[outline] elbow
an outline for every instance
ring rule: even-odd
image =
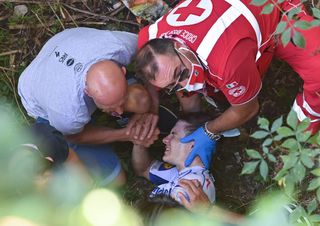
[[[249,112],[248,110],[247,119],[248,120],[249,120],[256,116],[258,113],[260,108],[259,103],[260,102],[256,101],[251,105],[250,110]]]

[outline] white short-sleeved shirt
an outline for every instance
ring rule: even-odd
[[[158,185],[151,193],[149,197],[153,197],[157,195],[165,195],[170,196],[177,201],[181,202],[178,194],[181,193],[185,196],[187,200],[190,200],[188,193],[178,184],[181,179],[189,180],[193,180],[195,179],[199,181],[205,194],[207,195],[212,204],[215,200],[215,194],[214,179],[208,170],[203,167],[199,166],[188,167],[179,172],[177,168],[167,163],[155,160],[152,164],[149,171],[149,175],[150,181]]]
[[[137,35],[130,33],[117,31],[99,30],[91,28],[74,28],[67,29],[53,36],[43,47],[38,55],[24,71],[19,78],[18,91],[23,105],[31,117],[35,118],[40,117],[48,120],[53,127],[65,134],[74,134],[80,132],[83,128],[91,119],[91,114],[97,109],[93,100],[84,93],[86,75],[91,65],[102,60],[113,60],[123,65],[128,65],[132,57],[136,52],[137,40]]]

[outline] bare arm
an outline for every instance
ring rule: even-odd
[[[220,132],[235,128],[243,124],[253,117],[258,113],[259,108],[259,104],[256,96],[255,98],[250,101],[247,103],[241,105],[229,107],[223,114],[208,123],[208,127],[209,131],[214,132]]]
[[[148,152],[147,148],[144,147],[140,145],[135,145],[133,146],[132,155],[132,163],[134,170],[137,175],[145,177],[147,179],[149,179],[149,169],[153,160],[150,156]]]
[[[129,141],[130,139],[130,135],[126,135],[126,129],[114,129],[106,127],[100,126],[86,125],[82,131],[80,133],[66,136],[67,140],[75,143],[88,144],[99,144],[108,143],[116,141]]]

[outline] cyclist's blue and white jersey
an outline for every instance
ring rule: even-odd
[[[157,195],[165,195],[170,196],[177,201],[181,202],[178,194],[181,193],[185,196],[187,200],[190,200],[188,193],[178,184],[181,179],[192,180],[196,179],[201,183],[203,191],[208,197],[212,204],[215,200],[215,194],[214,179],[207,169],[203,167],[199,166],[187,167],[179,172],[176,167],[167,163],[155,160],[152,164],[149,171],[149,175],[150,181],[158,185],[151,193],[149,197],[153,197]]]

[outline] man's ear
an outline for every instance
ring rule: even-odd
[[[121,69],[124,74],[125,76],[126,74],[126,69],[123,65],[121,68]]]

